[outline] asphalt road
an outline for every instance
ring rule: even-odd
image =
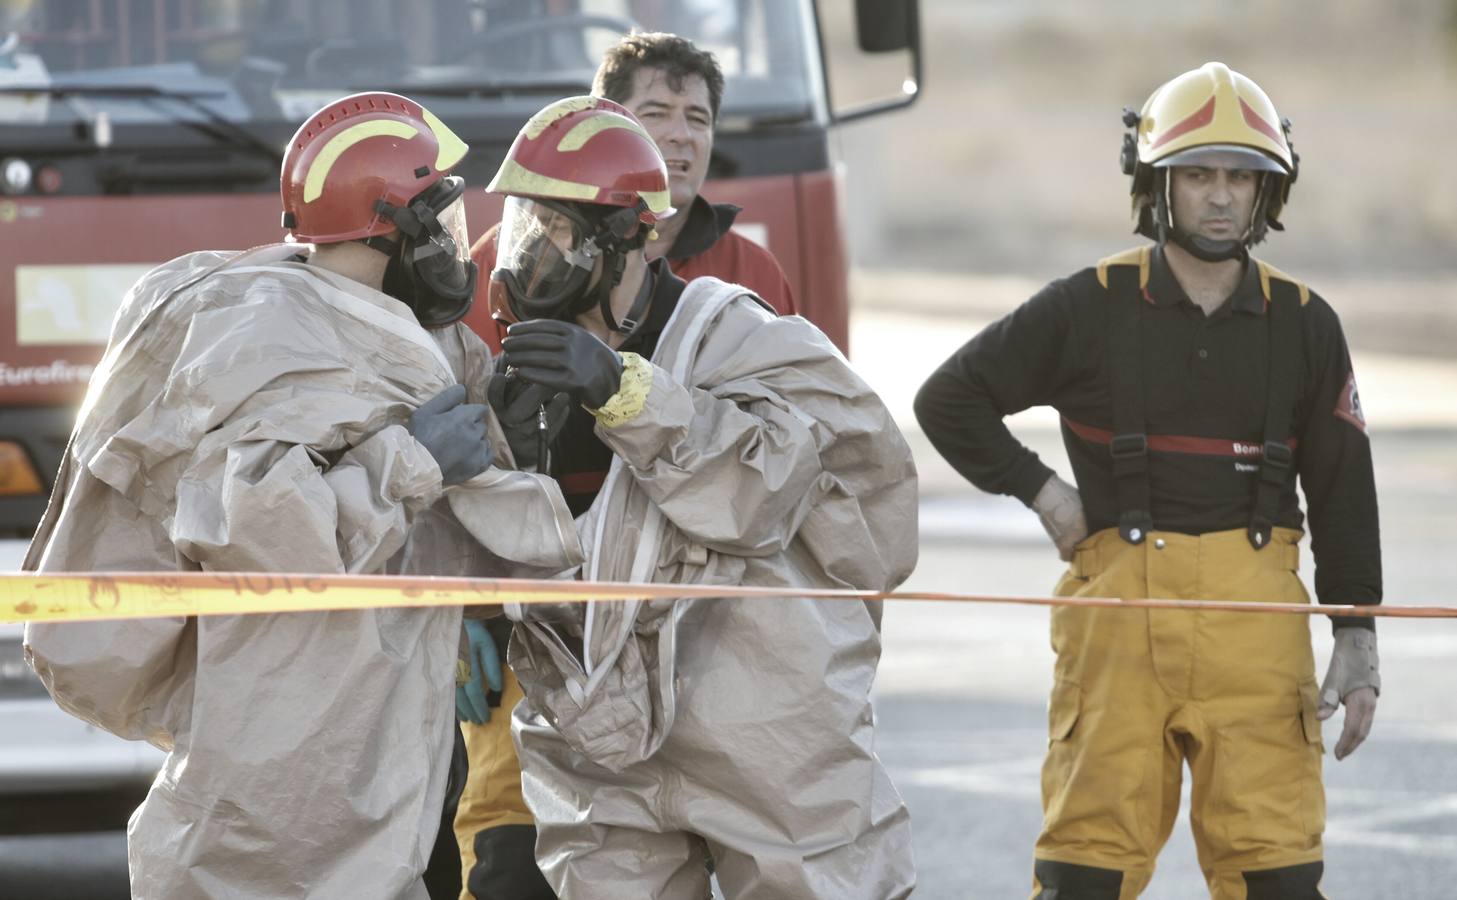
[[[1000,900],[1026,897],[1030,883],[1030,850],[1040,822],[1038,773],[1045,742],[1045,699],[1052,669],[1044,609],[911,603],[888,609],[878,688],[879,749],[912,811],[922,900]],[[1375,730],[1361,751],[1340,764],[1327,757],[1328,812],[1326,893],[1334,900],[1447,897],[1457,881],[1457,667],[1457,622],[1388,621],[1380,625],[1384,688]],[[1388,603],[1447,605],[1457,575],[1457,412],[1447,388],[1457,386],[1457,364],[1445,359],[1357,355],[1364,404],[1372,421],[1383,527]],[[922,475],[921,564],[907,587],[976,593],[1046,594],[1061,568],[1034,518],[1015,501],[983,496],[966,486],[911,432]],[[85,797],[61,803],[54,798],[0,799],[0,900],[113,896],[125,865],[120,833],[93,833],[120,825],[116,797]],[[856,318],[857,365],[909,426],[909,398],[930,367],[975,330],[979,321],[872,312]],[[1206,897],[1185,822],[1181,819],[1146,897],[1155,900]],[[1067,473],[1051,418],[1036,412],[1018,417],[1013,427],[1054,466]],[[1321,673],[1331,644],[1328,631],[1318,619],[1313,630]],[[1340,728],[1340,715],[1325,725],[1328,748]],[[31,888],[14,889],[22,872]],[[91,879],[86,890],[73,889],[79,879]]]

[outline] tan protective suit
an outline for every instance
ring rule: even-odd
[[[301,248],[283,244],[241,254],[195,253],[153,270],[128,293],[76,427],[49,507],[25,566],[48,571],[181,570],[461,574],[544,574],[574,566],[581,560],[561,496],[535,476],[492,469],[442,493],[440,469],[403,425],[412,409],[457,381],[480,403],[490,360],[477,338],[461,326],[428,334],[401,303],[347,279],[291,259]],[[452,745],[453,695],[461,611],[441,608],[29,626],[26,639],[32,663],[61,707],[124,738],[147,740],[170,753],[162,771],[128,826],[132,895],[141,898],[426,898],[422,874],[438,829]]]
[[[878,604],[777,599],[754,601],[670,601],[506,609],[519,621],[508,655],[528,698],[514,712],[524,792],[538,825],[537,861],[563,900],[701,900],[708,895],[708,854],[728,898],[887,900],[907,896],[915,883],[908,812],[874,751],[871,689],[880,652]],[[740,287],[701,277],[687,287],[657,347],[645,404],[638,415],[597,432],[616,454],[601,493],[578,524],[588,559],[584,577],[668,583],[893,589],[913,570],[917,547],[917,486],[912,454],[883,405],[821,333],[802,318],[776,318]]]

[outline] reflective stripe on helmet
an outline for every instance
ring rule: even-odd
[[[385,136],[412,139],[420,133],[417,129],[403,122],[387,120],[374,120],[360,123],[349,128],[331,138],[310,164],[304,182],[303,202],[309,203],[321,196],[324,184],[330,170],[344,152],[360,142],[369,138]]]
[[[569,152],[579,150],[595,136],[605,130],[617,128],[633,131],[650,141],[651,137],[642,126],[635,121],[622,116],[614,117],[600,116],[581,120],[575,124],[559,141],[556,149],[561,152]]]
[[[531,140],[536,140],[554,122],[574,112],[600,107],[599,99],[589,96],[580,96],[565,99],[549,105],[531,117],[520,132]]]
[[[486,191],[525,196],[541,196],[589,202],[594,202],[601,190],[594,185],[560,179],[530,171],[513,160],[507,158]]]
[[[442,172],[451,170],[468,152],[468,145],[437,117],[427,109],[421,108],[422,118],[436,138],[438,145],[438,151],[434,169]]]

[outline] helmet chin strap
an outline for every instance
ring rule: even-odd
[[[652,275],[649,269],[628,312],[619,323],[612,310],[612,297],[625,272],[627,252],[606,248],[601,253],[603,273],[597,284],[583,291],[566,309],[564,319],[570,321],[595,305],[600,312],[604,322],[609,330],[630,337],[641,328],[651,299]]]
[[[1234,259],[1243,259],[1247,257],[1247,250],[1242,240],[1224,240],[1218,241],[1210,240],[1198,235],[1189,234],[1176,227],[1168,230],[1167,238],[1197,258],[1207,262],[1216,262]]]
[[[642,326],[651,300],[655,278],[650,268],[644,268],[644,277],[627,315],[618,323],[611,310],[611,290],[601,293],[599,303],[599,307],[608,328],[627,337],[634,335]],[[620,283],[622,271],[618,270],[616,282]],[[626,261],[622,256],[617,259]]]
[[[590,295],[595,298],[604,322],[609,329],[627,337],[634,335],[641,327],[651,299],[652,273],[648,270],[628,312],[619,323],[612,310],[612,294],[620,284],[625,271],[628,254],[639,251],[645,241],[644,226],[639,218],[646,205],[640,200],[636,207],[619,209],[612,213],[602,222],[594,239],[603,251],[603,276]]]

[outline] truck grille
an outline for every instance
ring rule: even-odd
[[[23,699],[48,698],[48,694],[43,685],[25,662],[21,639],[0,637],[0,701]]]

